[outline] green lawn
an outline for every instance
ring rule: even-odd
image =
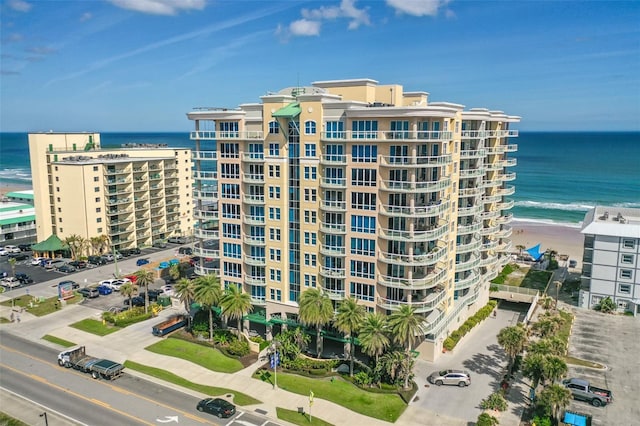
[[[538,290],[543,294],[545,292],[552,273],[551,271],[544,271],[534,270],[530,269],[522,281],[521,287],[530,288]]]
[[[72,342],[47,334],[48,335],[43,336],[42,339],[64,347],[69,347],[76,346],[76,344]]]
[[[279,388],[302,395],[308,396],[311,389],[314,393],[315,397],[327,400],[335,403],[355,412],[371,417],[390,422],[395,422],[406,408],[406,404],[398,394],[367,392],[340,378],[331,379],[313,379],[297,375],[282,373],[278,373],[277,378]],[[258,372],[254,375],[255,379],[272,381],[272,375]]]
[[[0,425],[5,426],[27,426],[29,425],[25,423],[6,414],[2,412],[0,412]]]
[[[194,363],[213,371],[227,373],[234,373],[244,368],[239,360],[227,357],[215,348],[201,345],[174,338],[162,339],[156,343],[149,346],[145,349],[155,353],[171,356],[186,360]]]
[[[311,417],[308,412],[302,413],[297,411],[285,409],[280,407],[276,407],[277,415],[278,419],[286,421],[289,423],[305,426],[309,425],[314,426],[333,426],[332,424],[315,417],[313,407],[311,409]]]
[[[605,367],[599,363],[587,361],[582,359],[569,356],[565,356],[564,359],[567,364],[582,366],[593,368],[602,369],[606,368]]]
[[[218,396],[228,394],[234,394],[233,402],[238,405],[242,406],[260,404],[263,402],[248,395],[229,389],[198,384],[187,380],[168,371],[161,369],[141,364],[131,361],[125,361],[125,367],[160,379],[210,396]]]
[[[104,324],[103,321],[93,319],[89,318],[90,319],[85,319],[72,324],[70,326],[80,330],[100,336],[104,336],[115,332],[121,329],[120,327],[116,327],[108,324]]]
[[[25,308],[26,311],[36,316],[43,316],[65,308],[61,307],[57,297],[53,297],[46,299],[39,299],[32,296],[25,295],[13,298],[13,306]],[[83,296],[76,295],[72,298],[65,300],[66,304],[72,304],[77,303],[83,300]],[[1,303],[4,306],[12,306],[12,300],[8,300]]]

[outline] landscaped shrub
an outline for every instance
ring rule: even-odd
[[[470,328],[465,321],[458,329],[458,330],[462,336],[466,335],[470,330]]]
[[[499,424],[499,422],[497,418],[487,413],[481,413],[478,417],[476,424],[478,426],[494,426]],[[536,425],[537,426],[539,424],[535,423]]]
[[[133,309],[125,311],[120,313],[114,314],[110,312],[104,312],[102,315],[103,320],[112,324],[119,327],[125,327],[134,323],[146,320],[152,317],[152,313],[151,312],[144,314],[144,308],[140,307],[134,307]]]
[[[532,424],[534,424],[537,426],[552,426],[552,422],[550,418],[549,417],[545,417],[535,416]]]
[[[505,411],[508,407],[507,403],[502,393],[498,392],[494,392],[487,398],[482,400],[480,404],[480,408],[501,411]]]
[[[250,354],[250,349],[249,344],[243,340],[236,339],[231,341],[226,348],[226,350],[229,354],[235,356],[240,357]]]
[[[495,308],[497,304],[496,300],[491,300],[475,314],[464,322],[458,329],[453,331],[445,340],[443,343],[443,347],[447,350],[451,351],[465,334],[466,334],[475,326],[488,317]]]
[[[367,386],[371,384],[373,380],[373,378],[368,373],[364,371],[359,371],[361,372],[356,373],[353,378],[354,383],[360,386]]]
[[[452,339],[451,337],[448,337],[444,340],[443,345],[443,346],[446,350],[451,351],[455,346],[457,342]]]

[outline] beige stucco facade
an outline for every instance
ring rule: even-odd
[[[446,335],[488,302],[488,283],[508,261],[512,201],[507,198],[516,189],[507,183],[516,177],[506,169],[516,163],[507,156],[518,148],[508,142],[518,134],[508,126],[520,118],[485,109],[465,110],[463,105],[442,102],[428,103],[428,92],[404,92],[402,85],[379,85],[374,79],[318,81],[307,87],[288,88],[262,97],[260,103],[242,104],[236,109],[200,109],[187,114],[196,126],[191,136],[195,144],[196,169],[215,162],[218,176],[196,176],[195,186],[209,186],[216,199],[196,200],[196,218],[216,209],[219,216],[220,269],[198,266],[198,273],[217,272],[225,285],[237,284],[250,294],[256,310],[274,327],[285,319],[295,320],[300,294],[311,287],[322,288],[335,303],[352,295],[370,311],[389,313],[407,304],[423,317],[424,339],[417,350],[424,359],[436,359]],[[210,241],[196,242],[196,252],[206,255]]]
[[[54,233],[62,240],[74,234],[85,239],[106,235],[114,249],[151,246],[154,242],[176,235],[191,235],[193,223],[192,198],[192,167],[191,150],[184,148],[172,148],[155,145],[141,145],[119,149],[101,149],[99,133],[31,133],[29,137],[30,158],[32,171],[38,242],[43,241]]]

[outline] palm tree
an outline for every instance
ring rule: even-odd
[[[198,277],[195,281],[194,294],[194,300],[201,305],[207,308],[209,315],[209,339],[213,342],[213,316],[212,307],[218,305],[222,296],[222,293],[219,280],[217,276],[213,274],[210,274]]]
[[[102,237],[96,236],[89,238],[89,242],[92,250],[92,254],[99,254],[102,244],[101,238]]]
[[[107,250],[110,244],[110,240],[108,236],[103,234],[98,237],[98,244],[99,254],[103,253],[106,248]]]
[[[120,292],[123,297],[128,298],[129,302],[129,308],[132,309],[132,301],[133,295],[137,294],[137,286],[129,282],[124,284],[120,287]]]
[[[186,312],[189,313],[191,304],[194,299],[195,291],[195,285],[190,279],[182,278],[176,283],[175,288],[175,293],[179,298],[181,302],[183,302]]]
[[[546,360],[545,354],[533,353],[528,353],[525,357],[522,363],[522,374],[526,377],[532,380],[532,387],[535,389],[541,381],[543,381],[545,377],[544,372],[544,368]]]
[[[519,258],[522,258],[522,252],[526,247],[523,245],[516,245],[516,249],[520,250],[519,251]]]
[[[510,359],[510,365],[511,365],[516,356],[524,349],[527,341],[526,329],[519,324],[518,325],[505,328],[501,330],[497,336],[498,344],[503,347]]]
[[[327,323],[333,318],[334,312],[332,303],[327,294],[316,288],[312,288],[303,292],[300,297],[299,306],[299,317],[302,323],[308,326],[315,326],[317,331],[316,342],[316,346],[317,356],[320,357],[322,352],[322,333],[321,335],[322,326]]]
[[[539,396],[539,404],[543,404],[548,406],[551,408],[552,416],[557,420],[559,420],[560,411],[568,406],[572,399],[571,392],[566,388],[560,385],[552,384],[544,389]]]
[[[231,319],[237,319],[238,325],[238,331],[241,331],[241,320],[244,315],[253,310],[253,307],[251,303],[251,298],[249,294],[243,292],[239,286],[234,285],[230,285],[225,291],[221,300],[221,305],[224,315]]]
[[[389,316],[388,320],[390,328],[394,341],[404,347],[407,359],[411,361],[411,351],[413,346],[419,339],[419,337],[422,333],[422,318],[415,314],[415,309],[407,305],[402,305],[399,309],[395,311]],[[409,373],[405,377],[404,388],[409,389]]]
[[[407,358],[403,352],[395,350],[385,354],[380,358],[380,362],[375,368],[381,370],[390,378],[393,383],[404,382],[408,382],[413,365],[413,358]]]
[[[181,269],[179,264],[174,264],[169,267],[169,275],[171,279],[175,281],[179,279],[181,275]]]
[[[14,258],[10,258],[9,257],[8,262],[11,268],[13,278],[14,276],[15,278],[15,266],[17,262],[18,261]]]
[[[390,340],[387,334],[388,328],[386,317],[378,313],[371,313],[366,315],[358,336],[363,350],[370,356],[375,356],[376,364],[378,364],[379,356],[383,354],[390,344]]]
[[[365,316],[365,310],[363,306],[358,304],[356,299],[352,297],[347,298],[342,300],[338,306],[336,320],[333,322],[339,331],[349,336],[350,346],[350,376],[353,376],[354,359],[355,345],[354,341],[355,337],[355,333],[359,331]]]
[[[543,366],[543,370],[545,378],[549,380],[554,384],[560,379],[566,375],[568,371],[567,363],[561,358],[557,356],[548,356]]]
[[[83,243],[82,239],[79,235],[73,234],[71,235],[70,235],[64,239],[64,243],[68,246],[71,252],[71,255],[72,259],[76,260],[77,258],[78,252],[80,248]]]
[[[155,280],[155,274],[153,271],[145,269],[141,269],[134,273],[136,277],[136,284],[140,286],[145,288],[145,313],[149,312],[148,311],[149,299],[148,289],[150,283],[151,285]]]

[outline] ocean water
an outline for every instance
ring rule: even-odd
[[[517,165],[508,170],[516,172],[516,192],[512,197],[516,205],[512,210],[515,220],[550,222],[578,226],[587,211],[596,205],[640,208],[640,132],[520,132],[519,137],[510,139],[510,143],[518,145],[518,151],[510,155],[517,159]],[[28,137],[26,133],[0,133],[0,183],[11,184],[31,184],[28,150]],[[124,143],[165,143],[173,147],[192,147],[188,132],[180,133],[101,133],[102,147],[119,147]]]

